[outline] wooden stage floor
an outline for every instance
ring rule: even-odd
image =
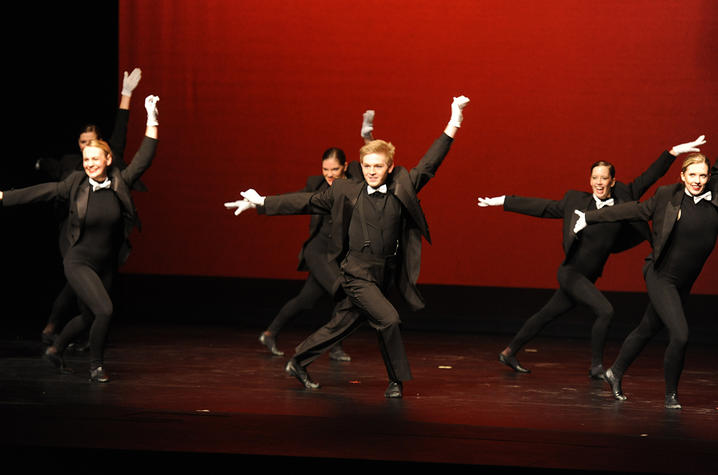
[[[323,384],[320,390],[307,391],[282,371],[287,357],[273,357],[256,341],[259,332],[225,325],[117,325],[113,328],[106,355],[106,367],[112,379],[108,384],[88,383],[86,354],[65,357],[74,374],[59,374],[40,358],[40,341],[0,340],[0,439],[4,460],[19,458],[49,469],[55,463],[80,466],[89,460],[108,468],[130,468],[145,460],[163,463],[166,468],[229,462],[258,464],[259,469],[300,468],[402,469],[427,466],[455,472],[483,468],[497,473],[514,472],[540,473],[567,470],[593,472],[715,473],[718,466],[718,351],[714,347],[690,345],[680,387],[683,410],[666,410],[663,406],[662,342],[655,342],[644,351],[624,379],[625,402],[614,401],[604,382],[588,380],[588,341],[540,337],[519,358],[533,374],[517,374],[497,362],[497,354],[510,339],[505,335],[404,332],[404,336],[415,380],[405,383],[403,400],[385,400],[386,376],[373,332],[364,328],[345,341],[345,349],[353,358],[352,363],[336,363],[323,356],[308,368],[313,379]],[[307,331],[287,330],[279,337],[279,346],[288,353]],[[608,363],[615,356],[619,342],[609,342],[606,353]]]

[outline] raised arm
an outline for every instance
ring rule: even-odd
[[[637,200],[655,183],[668,172],[676,157],[682,154],[692,152],[699,152],[699,146],[706,143],[704,134],[693,141],[676,145],[668,151],[664,151],[658,159],[651,164],[647,170],[630,183],[628,184],[632,199]]]
[[[158,136],[158,113],[157,103],[160,101],[158,96],[150,95],[145,98],[145,106],[147,113],[147,120],[144,140],[140,146],[131,163],[122,172],[123,179],[131,186],[150,166],[154,157],[156,149]]]
[[[460,127],[463,120],[463,110],[470,101],[468,97],[462,96],[454,97],[451,107],[451,117],[444,131],[445,134],[452,138],[454,138]]]
[[[360,134],[366,144],[374,139],[373,134],[373,122],[375,114],[375,110],[367,110],[363,115],[363,120]]]
[[[113,157],[113,162],[120,170],[125,169],[127,165],[124,161],[124,155],[126,143],[127,130],[127,126],[129,119],[129,112],[132,94],[141,80],[141,69],[135,68],[129,75],[126,70],[124,73],[121,94],[121,98],[112,133],[109,142]]]
[[[419,192],[434,175],[448,153],[454,137],[460,127],[463,120],[463,110],[469,102],[469,98],[462,96],[454,97],[451,106],[451,117],[441,136],[436,140],[414,168],[410,172],[410,177],[414,186],[415,192]]]

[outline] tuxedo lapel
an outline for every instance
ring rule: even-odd
[[[118,169],[113,167],[110,174],[111,184],[112,189],[121,203],[123,208],[123,214],[132,217],[134,222],[134,205],[132,202],[131,194],[128,186],[122,178],[121,173]]]
[[[428,242],[431,243],[431,240],[427,222],[415,194],[413,192],[413,187],[409,176],[405,169],[401,167],[397,167],[394,172],[392,187],[393,193],[406,209],[419,230]]]
[[[654,226],[658,225],[658,229],[656,233],[659,241],[654,243],[654,248],[656,259],[658,259],[662,253],[665,245],[670,235],[673,228],[679,217],[680,206],[684,191],[683,190],[683,186],[676,187],[676,188],[670,200],[667,204],[663,213],[661,223],[654,222]]]
[[[89,180],[86,176],[78,187],[77,195],[76,199],[77,209],[77,214],[79,223],[83,224],[86,216],[89,198],[89,194],[90,188]]]

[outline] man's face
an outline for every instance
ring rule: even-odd
[[[599,199],[604,200],[610,197],[612,189],[615,184],[615,178],[611,177],[609,166],[600,165],[593,168],[591,172],[590,183],[593,192]]]
[[[322,161],[322,173],[327,183],[331,186],[334,180],[344,178],[346,169],[348,164],[341,165],[339,161],[335,157],[331,157],[326,159]]]
[[[98,182],[103,182],[107,176],[107,167],[109,167],[111,163],[111,156],[106,155],[104,151],[97,147],[88,146],[83,149],[83,167],[87,175],[94,180]]]
[[[364,156],[362,160],[362,169],[364,177],[367,183],[374,188],[378,187],[385,183],[389,175],[392,171],[394,167],[392,163],[391,167],[387,165],[387,158],[385,154],[381,153],[372,153]]]
[[[681,171],[681,179],[688,191],[693,195],[699,195],[703,193],[706,185],[710,177],[708,166],[704,163],[696,163],[688,166],[685,171]]]
[[[83,152],[86,146],[91,140],[95,140],[98,138],[96,133],[94,132],[83,132],[80,136],[78,140],[78,144],[81,152]]]

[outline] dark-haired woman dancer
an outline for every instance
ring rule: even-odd
[[[718,181],[715,176],[718,172],[718,166],[714,165],[711,180],[710,164],[706,157],[699,153],[692,153],[682,162],[681,183],[660,187],[652,197],[644,202],[632,202],[606,210],[586,212],[573,229],[578,233],[586,223],[591,224],[580,233],[589,232],[593,227],[616,221],[634,220],[653,221],[652,251],[644,268],[649,304],[640,323],[626,338],[613,365],[606,371],[605,379],[609,384],[616,399],[625,400],[621,385],[622,378],[628,368],[652,337],[664,327],[668,330],[669,342],[664,355],[665,407],[669,409],[681,409],[678,399],[678,383],[682,371],[689,332],[683,306],[692,286],[714,248],[718,234]]]
[[[559,287],[545,306],[527,320],[509,344],[499,355],[499,361],[520,373],[530,373],[518,361],[516,354],[549,323],[579,304],[587,305],[596,316],[591,333],[591,365],[588,376],[595,379],[603,378],[603,352],[608,329],[614,314],[613,306],[595,285],[610,254],[623,251],[635,246],[649,237],[650,232],[646,223],[609,223],[593,227],[578,240],[572,231],[571,224],[575,210],[590,210],[625,202],[637,200],[658,180],[668,171],[677,155],[691,151],[704,142],[702,137],[693,142],[678,145],[663,153],[649,168],[632,182],[627,184],[615,180],[615,169],[609,162],[599,161],[591,166],[590,185],[593,193],[569,190],[561,200],[512,196],[492,198],[479,198],[479,207],[503,205],[505,210],[543,218],[563,219],[563,244],[565,259],[558,269],[557,276]]]
[[[259,336],[260,342],[268,348],[271,353],[277,356],[283,356],[284,352],[277,347],[276,340],[283,327],[302,312],[314,308],[319,301],[327,295],[335,295],[339,287],[339,263],[328,259],[331,229],[331,221],[329,216],[312,214],[309,229],[309,237],[300,249],[298,271],[310,271],[305,284],[297,295],[285,303],[268,327]],[[328,188],[335,180],[363,176],[357,162],[347,164],[345,152],[335,146],[326,150],[322,156],[322,175],[309,176],[302,192],[321,192]],[[374,110],[367,110],[363,116],[361,135],[365,142],[373,140],[372,132],[373,128]],[[350,361],[351,359],[339,343],[330,349],[329,358],[338,361]],[[241,200],[237,202],[224,203],[227,208],[237,208],[236,214],[240,214],[242,205],[247,203]]]
[[[71,320],[45,352],[45,357],[58,368],[64,369],[62,355],[67,345],[77,334],[90,326],[90,380],[96,382],[107,382],[109,378],[103,366],[105,341],[113,311],[113,305],[108,292],[116,267],[124,262],[129,254],[128,236],[136,223],[136,213],[130,192],[131,187],[150,166],[156,150],[158,131],[157,96],[149,96],[144,100],[148,117],[144,140],[131,163],[121,171],[113,166],[110,146],[102,140],[92,140],[83,149],[83,171],[75,171],[63,180],[0,193],[0,201],[6,206],[57,199],[67,203],[69,216],[61,237],[61,247],[65,277],[81,303],[82,313]]]

